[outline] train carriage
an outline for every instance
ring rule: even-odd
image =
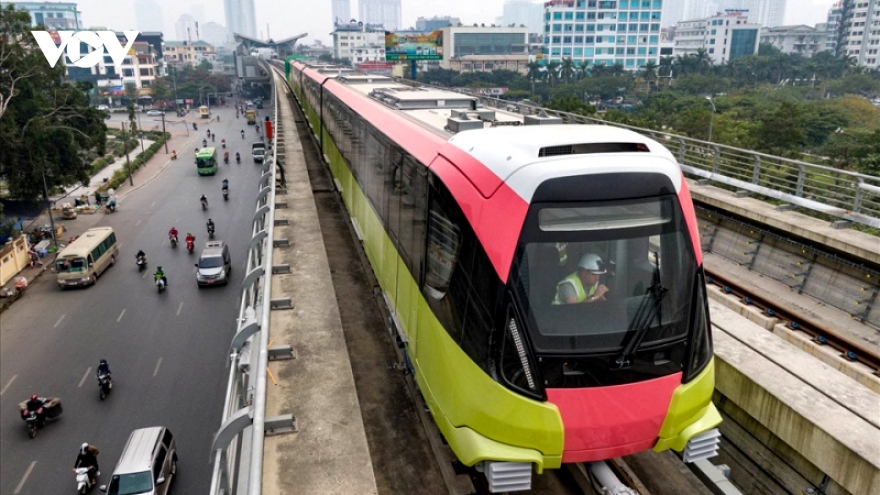
[[[452,92],[415,88],[374,76],[331,75],[292,63],[290,83],[314,133],[379,282],[418,385],[441,432],[460,461],[469,467],[480,463],[491,484],[495,466],[527,476],[566,463],[608,459],[649,449],[687,451],[687,458],[714,456],[721,418],[711,401],[714,382],[711,336],[696,220],[685,180],[673,156],[661,144],[630,131],[604,126],[570,125],[527,125],[523,116],[478,108],[473,98]],[[562,296],[564,285],[584,270],[595,275],[608,294],[580,293],[576,304]]]

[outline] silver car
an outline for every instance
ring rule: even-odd
[[[178,460],[175,441],[171,431],[163,427],[150,427],[132,431],[114,470],[109,485],[101,485],[100,490],[112,495],[129,495],[133,494],[154,495],[167,495],[172,480],[176,474]]]
[[[208,241],[199,259],[199,262],[194,265],[197,267],[196,276],[198,286],[224,285],[228,283],[231,270],[231,259],[228,247],[223,241]]]

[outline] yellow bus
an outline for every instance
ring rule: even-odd
[[[200,118],[210,118],[210,108],[207,106],[200,106],[199,108],[199,112]]]
[[[99,276],[108,267],[114,264],[118,253],[118,246],[115,234],[111,227],[98,227],[87,230],[58,254],[55,260],[55,268],[57,275],[57,283],[62,288],[95,284]]]

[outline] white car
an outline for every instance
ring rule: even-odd
[[[105,105],[98,105],[97,108],[98,110],[105,111],[110,111],[110,110],[109,106]]]
[[[160,116],[164,115],[164,112],[160,110],[151,110],[147,112],[147,116]]]

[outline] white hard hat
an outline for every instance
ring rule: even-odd
[[[592,253],[588,253],[583,256],[580,261],[578,267],[595,274],[600,275],[606,273],[603,262],[600,256]]]

